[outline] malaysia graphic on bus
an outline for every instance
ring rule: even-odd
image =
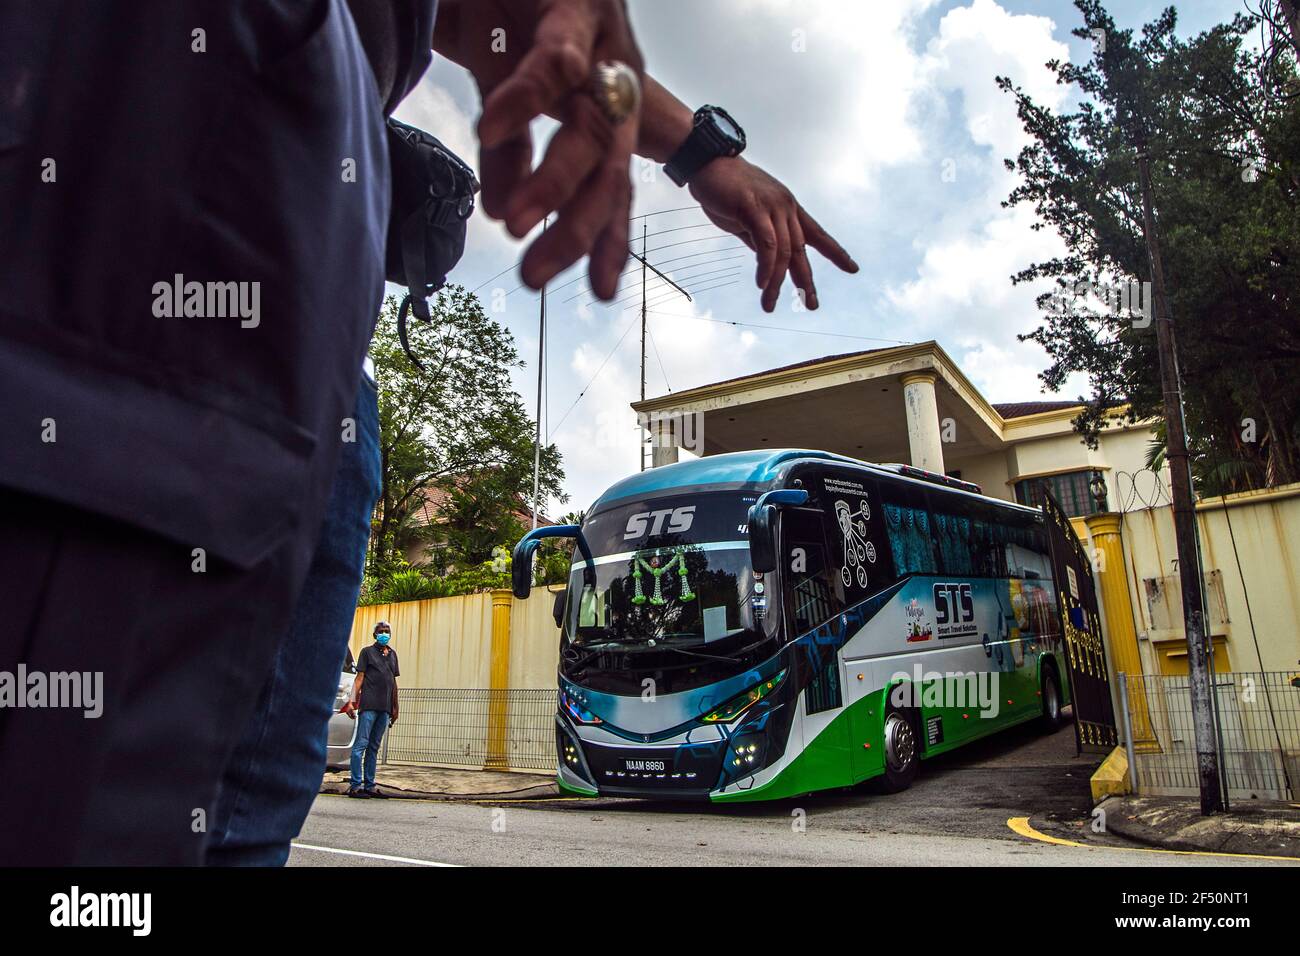
[[[874,780],[887,792],[909,786],[921,761],[1014,725],[1037,720],[1048,730],[1059,728],[1070,693],[1057,599],[1042,512],[982,495],[976,485],[906,466],[869,464],[829,453],[791,450],[728,453],[656,468],[618,482],[591,506],[582,524],[537,528],[522,539],[514,551],[513,582],[517,597],[529,596],[533,553],[546,536],[575,539],[570,578],[555,607],[561,633],[555,730],[559,787],[571,794],[697,798],[720,802],[777,799]]]

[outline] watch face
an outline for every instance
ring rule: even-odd
[[[736,124],[723,114],[716,112],[712,114],[713,121],[719,131],[728,139],[732,141],[739,141],[740,137],[740,132]]]

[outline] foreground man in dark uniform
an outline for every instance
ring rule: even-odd
[[[0,672],[102,677],[98,718],[35,693],[0,709],[0,864],[132,863],[184,864],[201,862],[219,782],[272,671],[318,540],[382,287],[390,186],[382,116],[419,80],[432,44],[473,72],[486,99],[480,128],[483,207],[522,236],[550,212],[559,218],[524,258],[523,278],[535,287],[589,253],[592,289],[610,299],[627,256],[628,160],[634,150],[663,161],[680,157],[692,113],[642,74],[621,0],[448,0],[433,40],[434,0],[355,0],[356,19],[344,0],[43,0],[0,0],[0,480],[0,579],[7,583],[9,619],[0,636]],[[724,161],[691,150],[681,174],[709,215],[755,248],[764,308],[772,309],[787,271],[816,308],[805,242],[851,272],[857,267],[775,180],[739,159]],[[615,117],[590,91],[596,61],[633,73],[645,83],[644,127],[640,93]],[[532,172],[527,123],[545,111],[563,123],[539,169]],[[497,26],[509,26],[510,56],[499,56],[490,44]]]
[[[8,2],[0,5],[0,454],[0,578],[6,582],[10,616],[0,636],[0,669],[103,674],[103,715],[53,707],[0,710],[0,863],[199,862],[217,779],[280,638],[306,571],[380,297],[389,188],[381,106],[352,20],[343,2]]]

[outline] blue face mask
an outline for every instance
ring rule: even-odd
[[[380,633],[375,635],[376,642],[384,646],[388,645],[392,635],[388,633]]]

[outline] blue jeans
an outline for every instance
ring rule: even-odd
[[[319,790],[327,758],[328,729],[361,584],[372,511],[380,489],[379,432],[376,389],[363,374],[356,400],[354,442],[344,442],[319,540],[289,630],[277,652],[273,674],[261,692],[256,710],[225,770],[206,854],[207,865],[283,865]]]
[[[357,720],[357,730],[351,756],[351,775],[350,786],[355,789],[373,789],[375,785],[376,760],[380,744],[390,721],[389,712],[374,710],[367,710],[359,713]]]

